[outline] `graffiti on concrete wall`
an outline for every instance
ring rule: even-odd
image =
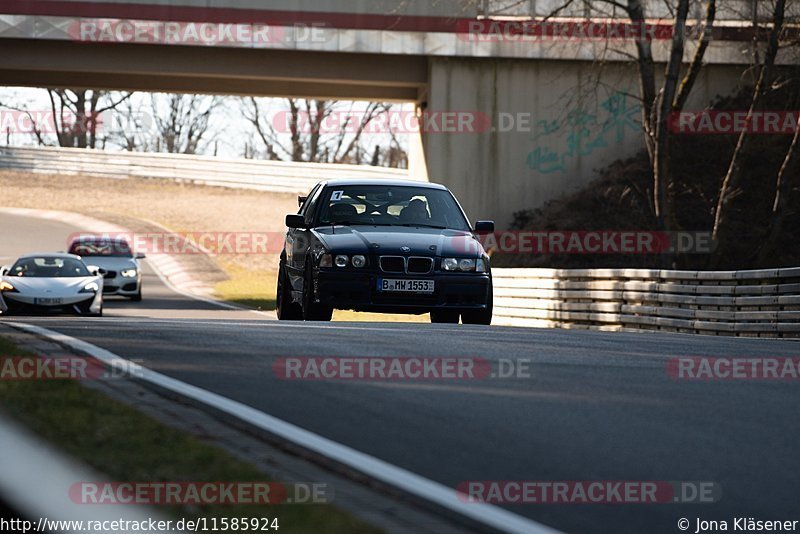
[[[543,174],[562,173],[568,170],[571,162],[576,158],[590,155],[598,150],[622,143],[630,132],[642,132],[639,120],[641,108],[638,102],[627,93],[616,91],[598,105],[598,113],[590,113],[579,106],[568,111],[564,120],[538,121],[534,138],[537,145],[528,155],[527,164],[529,168]]]

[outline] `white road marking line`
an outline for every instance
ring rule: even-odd
[[[119,368],[136,374],[137,378],[210,406],[245,422],[369,476],[375,479],[490,527],[512,533],[545,534],[559,532],[551,528],[493,505],[485,503],[469,503],[461,500],[456,490],[324,437],[246,405],[148,369],[92,344],[48,329],[24,323],[8,322],[9,326],[41,336],[88,354],[114,368]]]

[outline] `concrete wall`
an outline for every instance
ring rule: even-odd
[[[617,159],[630,156],[643,147],[636,71],[632,65],[612,64],[603,67],[599,83],[594,76],[601,72],[599,64],[558,61],[490,60],[461,58],[432,58],[427,111],[453,110],[478,113],[492,118],[494,126],[484,132],[425,133],[424,142],[430,180],[446,184],[455,192],[472,219],[495,218],[499,228],[506,228],[516,211],[535,208],[556,197],[580,188],[597,176],[597,171]],[[714,96],[734,92],[741,75],[741,67],[713,66],[704,69],[686,109],[703,109]],[[517,119],[513,129],[507,119],[518,114],[524,121]]]

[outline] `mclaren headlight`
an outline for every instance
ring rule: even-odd
[[[4,281],[0,281],[0,291],[5,292],[17,292],[17,291],[11,283]]]
[[[99,291],[99,287],[97,283],[95,282],[91,282],[87,284],[80,291],[80,293],[95,293]]]

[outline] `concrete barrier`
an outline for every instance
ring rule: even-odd
[[[132,178],[157,178],[208,185],[292,193],[307,193],[318,181],[342,178],[367,178],[371,179],[390,178],[409,178],[408,170],[362,165],[329,164],[219,158],[178,154],[116,152],[88,149],[40,147],[34,148],[0,147],[0,169],[6,169],[50,174],[83,175],[122,179]]]

